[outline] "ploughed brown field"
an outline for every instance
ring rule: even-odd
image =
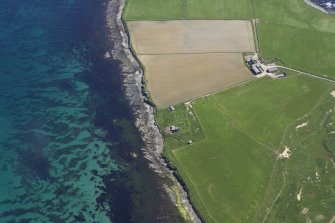
[[[236,20],[178,20],[176,21],[134,21],[128,22],[128,26],[132,39],[132,44],[138,55],[139,54],[162,54],[185,53],[196,53],[219,52],[250,52],[255,51],[252,28],[250,21]]]
[[[134,21],[128,22],[128,26],[131,38],[131,43],[145,68],[145,77],[147,81],[147,88],[153,100],[158,107],[164,107],[193,99],[228,87],[245,81],[253,77],[243,64],[242,52],[255,52],[252,28],[250,21],[234,20],[181,20],[179,21]]]
[[[150,55],[141,55],[140,58],[145,68],[145,76],[147,80],[147,87],[150,92],[152,98],[158,107],[165,107],[176,103],[193,99],[198,96],[205,95],[222,89],[228,86],[239,83],[252,78],[252,76],[243,64],[242,55],[239,53],[207,53],[209,54],[204,54]]]

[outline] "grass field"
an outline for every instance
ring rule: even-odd
[[[335,101],[334,97],[327,94],[309,114],[299,119],[294,123],[288,127],[282,142],[282,146],[287,146],[291,149],[292,153],[289,159],[278,161],[276,167],[273,172],[273,176],[282,174],[285,178],[280,182],[274,177],[271,179],[267,194],[262,203],[262,207],[255,219],[255,222],[272,222],[276,223],[285,222],[289,223],[302,222],[334,222],[335,210],[334,212],[335,196],[335,191],[333,188],[335,181],[335,169],[334,130],[334,122],[335,116],[334,111]],[[307,124],[299,129],[296,127],[303,123]]]
[[[206,222],[235,222],[242,221],[246,222],[252,218],[258,207],[271,173],[271,169],[274,158],[271,151],[236,129],[232,129],[229,125],[229,120],[222,117],[223,115],[216,106],[216,104],[210,97],[208,100],[199,102],[194,104],[196,113],[199,117],[202,126],[207,138],[199,143],[173,151],[177,161],[177,167],[184,179],[188,179],[186,182],[190,189],[190,194]]]
[[[230,19],[234,18],[235,19],[250,19],[252,16],[252,5],[250,0],[208,0],[204,1],[200,0],[186,0],[186,19]]]
[[[177,168],[189,188],[192,200],[206,222],[260,222],[266,217],[266,222],[294,222],[294,220],[307,217],[299,215],[300,211],[290,211],[283,218],[276,215],[284,208],[288,198],[283,196],[282,204],[274,207],[270,214],[266,216],[266,210],[271,206],[283,184],[283,175],[288,171],[297,174],[306,173],[300,169],[306,156],[311,160],[308,165],[312,167],[321,157],[310,154],[295,158],[295,153],[289,160],[277,160],[278,154],[283,150],[286,140],[290,147],[294,143],[289,141],[288,133],[298,125],[305,114],[309,114],[318,109],[324,113],[327,108],[321,107],[324,98],[335,100],[329,94],[331,87],[329,83],[302,76],[291,75],[290,77],[282,80],[260,79],[205,98],[199,99],[192,103],[193,107],[187,111],[184,105],[179,105],[176,109],[178,114],[164,110],[158,110],[156,117],[161,128],[176,123],[188,123],[197,117],[199,124],[183,126],[177,135],[165,135],[166,149],[165,154]],[[329,199],[327,207],[315,205],[324,214],[331,211],[333,199]],[[201,126],[205,136],[195,136],[191,134],[180,138],[178,134],[182,135],[196,131]],[[294,175],[286,174],[286,178],[295,185],[301,182]],[[327,195],[323,190],[310,199],[316,202]],[[315,114],[314,123],[318,128],[320,112]],[[195,139],[195,144],[186,146],[186,140]],[[307,135],[295,136],[296,142]],[[323,155],[325,151],[317,147],[316,151]],[[325,183],[332,179],[325,177]],[[309,135],[312,130],[304,133]],[[305,201],[309,206],[311,201]],[[325,189],[330,185],[324,184]],[[312,120],[309,127],[313,127]],[[192,115],[188,115],[191,110]],[[297,158],[301,162],[296,162]],[[327,217],[329,221],[329,212]],[[328,166],[332,163],[328,162]]]
[[[181,19],[258,19],[257,26],[259,38],[260,50],[263,57],[268,58],[278,58],[289,66],[319,75],[335,78],[335,56],[334,51],[335,43],[335,15],[323,13],[309,6],[302,0],[287,0],[283,1],[273,0],[213,0],[206,1],[196,0],[179,0],[167,1],[145,0],[145,2],[140,0],[128,0],[128,6],[124,17],[129,20],[158,20]]]
[[[320,32],[312,30],[282,25],[270,24],[260,24],[257,29],[261,35],[259,37],[260,47],[263,57],[268,58],[278,58],[287,65],[299,70],[309,72],[331,78],[335,78],[335,54],[335,44],[332,43],[335,41],[335,33]]]
[[[128,0],[125,15],[125,20],[167,20],[190,19],[228,19],[232,18],[239,19],[247,19],[252,17],[252,6],[250,0],[209,0],[205,1],[197,0]]]
[[[335,140],[335,98],[328,93],[335,88],[333,83],[290,73],[287,78],[278,80],[264,78],[253,81],[210,96],[195,100],[191,107],[182,104],[176,105],[176,112],[170,112],[166,109],[156,111],[156,119],[165,139],[164,155],[177,169],[178,173],[187,185],[192,202],[206,223],[236,222],[255,223],[309,223],[316,222],[335,223]],[[289,67],[335,79],[335,15],[331,14],[327,15],[309,6],[302,0],[173,0],[169,1],[155,0],[129,0],[124,17],[128,20],[235,19],[256,19],[260,53],[263,58],[278,60]],[[179,126],[181,130],[173,135],[165,133],[164,129],[171,125]],[[285,149],[289,149],[288,158],[279,158]],[[187,145],[187,140],[193,140],[193,145]]]
[[[183,19],[184,17],[185,9],[183,0],[127,0],[126,8],[124,14],[124,18],[129,21],[130,20],[162,20]]]
[[[250,137],[255,138],[275,150],[278,149],[282,136],[286,127],[293,121],[299,118],[304,114],[308,113],[315,104],[319,100],[321,95],[325,93],[325,87],[326,83],[301,76],[292,77],[280,80],[263,79],[246,85],[242,88],[235,88],[223,93],[214,96],[218,105],[234,125],[234,126],[242,131],[247,132]]]
[[[335,16],[331,14],[326,14],[314,9],[308,5],[302,0],[294,0],[280,1],[272,0],[266,1],[258,0],[254,0],[255,17],[260,20],[258,27],[258,31],[261,55],[266,58],[278,58],[287,65],[301,70],[328,77],[335,78],[335,63],[333,63],[335,57],[334,53],[335,29]]]

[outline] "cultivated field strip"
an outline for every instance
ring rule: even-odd
[[[235,20],[176,20],[174,21],[132,21],[128,22],[132,45],[140,60],[144,66],[145,72],[145,78],[147,82],[147,89],[150,93],[151,97],[156,105],[161,108],[194,99],[246,81],[253,77],[243,64],[242,52],[253,52],[255,49],[251,21]]]
[[[167,55],[140,55],[140,59],[146,69],[145,72],[145,78],[148,80],[147,89],[151,92],[152,98],[158,107],[166,107],[182,101],[188,101],[200,95],[205,95],[244,81],[253,78],[249,71],[244,67],[241,53],[219,53],[211,54],[189,54]]]
[[[243,20],[176,20],[174,21],[131,21],[127,23],[132,37],[132,44],[137,54],[177,54],[184,53],[231,52],[251,52],[255,51],[251,21]]]

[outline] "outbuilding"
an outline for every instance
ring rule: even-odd
[[[268,69],[267,72],[269,73],[273,73],[278,71],[279,70],[275,67],[272,67]]]
[[[251,59],[249,60],[247,60],[247,62],[249,65],[250,66],[251,66],[256,63],[255,62],[255,61]]]
[[[277,74],[276,77],[277,78],[283,78],[287,76],[286,73],[279,73],[281,74]]]
[[[257,66],[255,64],[251,66],[251,69],[254,74],[256,74],[256,75],[261,73],[262,72],[258,69],[260,68],[257,68]]]
[[[260,63],[257,63],[256,66],[257,68],[260,72],[261,74],[264,70],[263,71],[262,67]]]
[[[179,127],[177,127],[173,125],[171,127],[170,125],[170,130],[173,134],[174,133],[179,131]]]

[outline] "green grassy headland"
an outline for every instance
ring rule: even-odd
[[[278,58],[288,66],[325,77],[335,78],[335,15],[331,14],[326,14],[311,7],[302,0],[286,0],[282,1],[274,0],[198,0],[128,0],[124,16],[125,20],[168,20],[191,19],[257,19],[257,28],[260,48],[260,52],[264,58]]]
[[[177,169],[178,173],[186,183],[192,201],[202,217],[207,222],[253,222],[286,223],[309,222],[330,222],[335,215],[335,191],[332,187],[335,183],[335,99],[329,93],[334,87],[333,83],[290,73],[289,77],[278,80],[264,78],[194,101],[191,108],[182,104],[175,106],[176,112],[170,112],[166,109],[156,111],[156,118],[165,139],[165,148],[164,155]],[[325,14],[309,6],[302,0],[168,0],[129,0],[123,17],[127,20],[168,20],[191,19],[257,19],[257,32],[261,54],[263,58],[279,60],[288,67],[335,79],[335,15]],[[292,153],[288,159],[277,159],[278,155],[284,150],[286,145]],[[164,128],[173,125],[180,127],[180,131],[172,135],[164,132]],[[308,123],[304,127],[296,129],[301,123]],[[187,140],[193,140],[193,145],[187,145]]]
[[[330,141],[332,137],[328,125],[335,117],[332,113],[326,114],[335,104],[335,99],[329,94],[332,84],[307,77],[290,74],[288,78],[276,81],[266,78],[257,80],[229,90],[194,101],[191,109],[182,104],[178,105],[175,112],[169,112],[168,109],[158,110],[156,116],[163,133],[164,128],[173,125],[180,127],[181,131],[172,135],[164,133],[166,149],[164,154],[178,170],[189,189],[191,198],[199,212],[206,222],[260,222],[266,217],[267,222],[298,222],[307,217],[300,213],[304,206],[309,207],[312,215],[323,214],[329,221],[331,217],[332,205],[335,200],[328,196],[335,196],[335,191],[330,190],[331,184],[334,180],[335,172],[330,170],[334,158],[335,147]],[[277,159],[279,154],[287,145],[293,153],[289,159]],[[324,175],[319,179],[317,191],[312,181],[306,180],[311,176],[314,180],[316,169]],[[303,186],[302,202],[297,202],[296,195]],[[296,126],[306,121],[308,126],[296,132]],[[287,183],[283,188],[289,192],[283,192],[278,201],[276,198],[281,189]],[[271,207],[273,202],[277,203],[267,216],[267,208]],[[313,204],[321,200],[325,200],[324,206]],[[194,140],[194,145],[186,145],[187,140]],[[331,149],[324,147],[324,140],[330,145]],[[326,115],[330,119],[327,123],[322,121]],[[308,143],[310,139],[314,143]],[[307,195],[309,189],[311,194]]]
[[[126,8],[124,14],[124,18],[127,20],[167,20],[184,19],[184,12],[183,1],[179,0],[130,0],[132,1],[127,0]]]

